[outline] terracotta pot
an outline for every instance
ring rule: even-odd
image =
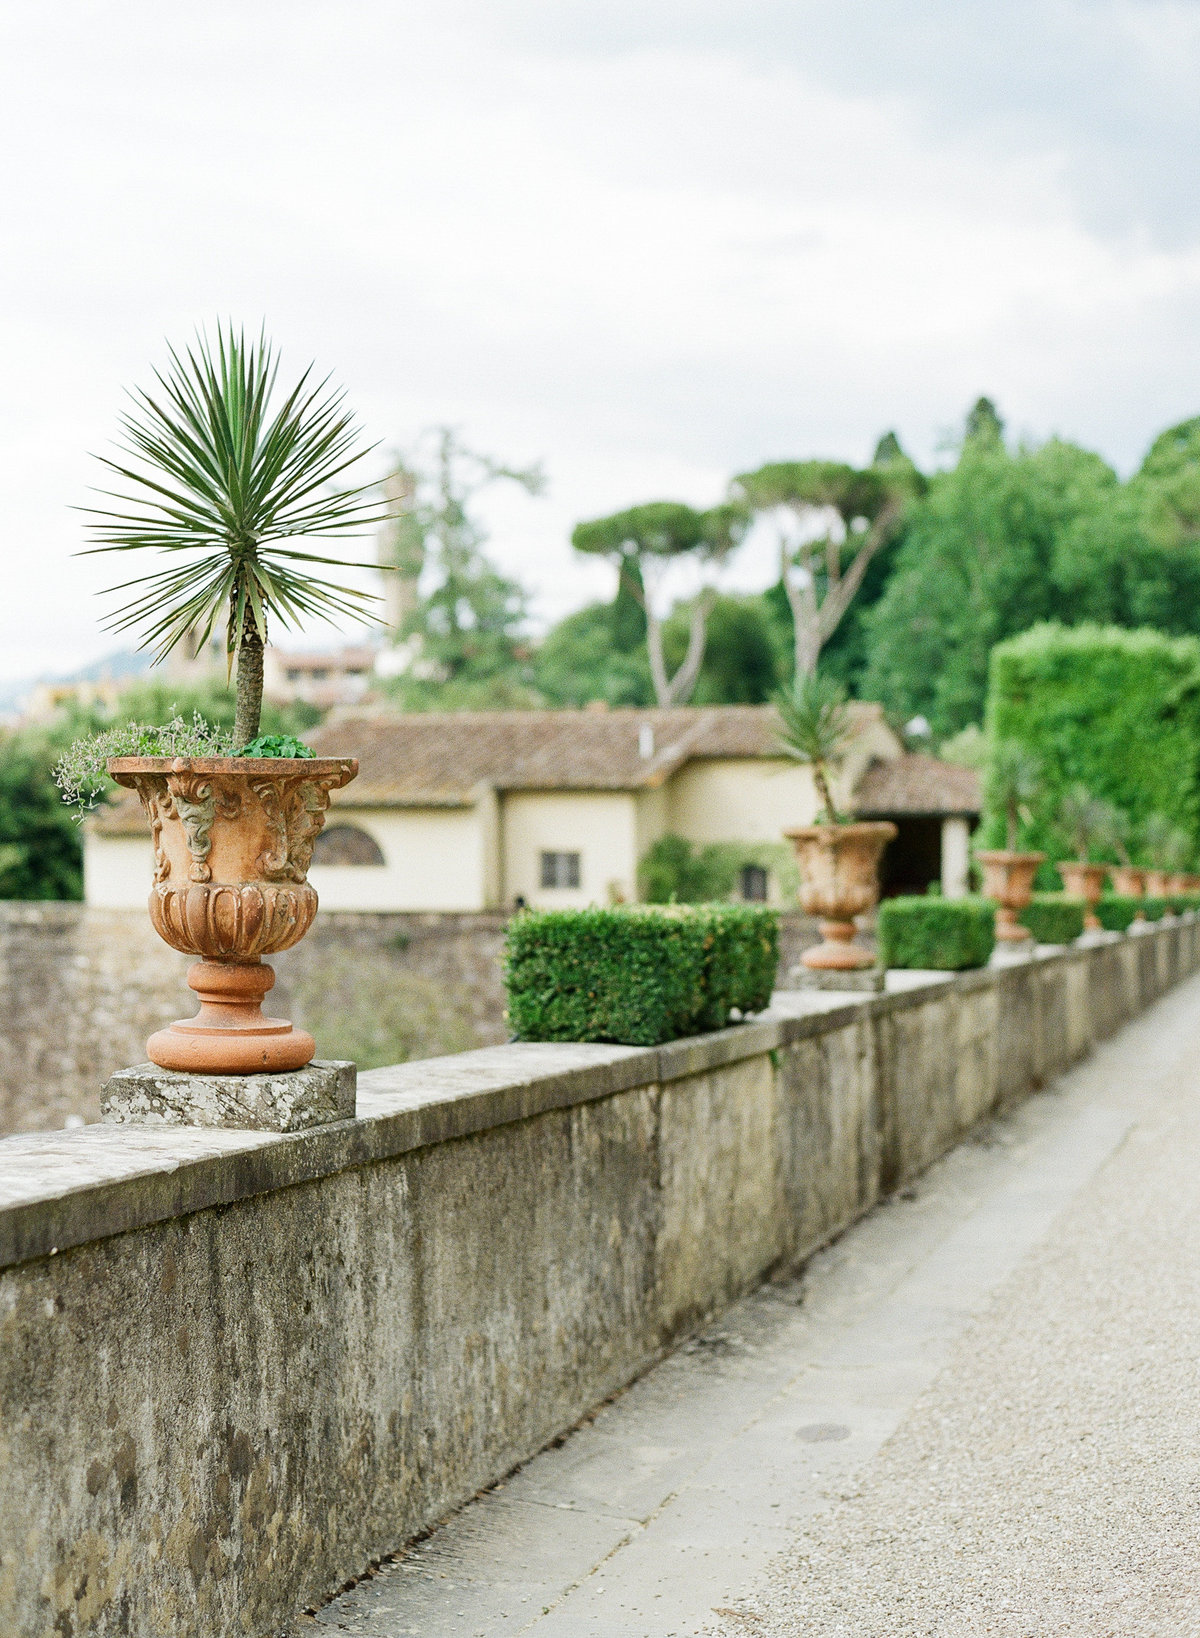
[[[886,844],[897,835],[897,827],[889,821],[813,825],[785,832],[796,850],[801,873],[800,904],[807,913],[821,918],[822,944],[803,953],[802,964],[816,970],[850,971],[873,966],[875,959],[871,952],[854,943],[854,917],[870,909],[878,900],[878,865]]]
[[[1148,869],[1144,871],[1145,893],[1152,897],[1164,897],[1171,891],[1168,886],[1169,876],[1167,872],[1156,869]]]
[[[1045,859],[1045,853],[992,850],[976,853],[975,858],[984,870],[983,894],[996,902],[998,906],[996,932],[997,940],[1009,942],[1030,940],[1031,935],[1019,922],[1019,913],[1031,902],[1034,877],[1039,866]]]
[[[1057,866],[1067,894],[1073,897],[1082,898],[1086,903],[1084,927],[1088,930],[1100,930],[1101,924],[1095,913],[1095,906],[1100,898],[1108,866],[1079,861],[1060,861]]]
[[[1109,866],[1112,887],[1115,893],[1139,899],[1145,894],[1145,873],[1141,868],[1127,865]],[[1138,922],[1146,921],[1140,905],[1134,914],[1134,920]]]
[[[1181,895],[1187,893],[1187,876],[1182,873],[1171,873],[1167,879],[1168,883],[1167,892],[1171,895]]]
[[[306,878],[315,841],[322,828],[331,790],[346,784],[358,773],[354,759],[132,758],[110,759],[107,770],[118,783],[136,791],[149,821],[154,847],[154,879],[149,900],[150,917],[158,935],[175,948],[201,958],[189,969],[188,982],[202,1002],[195,1019],[177,1021],[150,1038],[146,1052],[159,1067],[195,1072],[240,1074],[300,1069],[315,1056],[314,1038],[285,1020],[263,1016],[261,1002],[276,977],[262,957],[295,945],[313,924],[318,898]]]

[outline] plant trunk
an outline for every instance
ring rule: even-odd
[[[1018,814],[1016,802],[1012,802],[1008,805],[1006,813],[1006,838],[1008,851],[1013,852],[1017,850],[1018,832]]]
[[[263,639],[248,608],[244,616],[241,640],[237,655],[236,688],[236,713],[234,729],[235,744],[239,751],[259,736],[263,688]]]
[[[793,622],[794,660],[794,682],[815,673],[820,653],[819,612],[816,600],[810,548],[804,547],[804,561],[801,567],[802,581],[797,583],[786,540],[780,540],[780,567],[781,579],[790,608]]]
[[[834,824],[839,822],[839,816],[833,802],[832,796],[824,766],[821,762],[813,762],[813,768],[814,780],[824,806],[826,822]]]

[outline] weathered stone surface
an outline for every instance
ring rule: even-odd
[[[115,1638],[265,1637],[522,1460],[632,1377],[682,1330],[774,1269],[792,1268],[1002,1101],[1024,1095],[1199,964],[1193,918],[1146,933],[965,975],[914,977],[880,995],[792,994],[758,1022],[659,1049],[521,1043],[363,1074],[358,1118],[297,1133],[106,1125],[0,1141],[0,1632]]]
[[[354,1063],[315,1060],[302,1069],[287,1072],[240,1075],[215,1075],[166,1070],[148,1062],[120,1070],[106,1082],[101,1097],[102,1120],[107,1124],[219,1127],[266,1131],[291,1132],[353,1118],[355,1113],[357,1073]]]
[[[801,964],[792,968],[789,977],[789,983],[797,989],[818,989],[849,992],[881,993],[885,987],[885,976],[882,970],[870,967],[855,969],[831,969],[809,968]]]
[[[0,903],[0,1135],[62,1128],[67,1119],[99,1120],[99,1088],[118,1069],[143,1058],[148,1036],[191,1008],[185,979],[189,959],[163,945],[144,910],[106,910],[80,904]],[[273,958],[277,976],[271,1006],[314,1035],[320,1057],[358,1061],[361,1069],[435,1057],[503,1043],[508,1035],[500,958],[508,919],[503,913],[334,913],[323,908],[303,942]],[[817,939],[816,922],[796,911],[780,915],[781,982],[802,951]]]

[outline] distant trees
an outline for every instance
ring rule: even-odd
[[[1098,455],[1062,440],[1011,450],[1003,443],[993,407],[987,416],[976,405],[955,466],[931,478],[926,498],[910,510],[887,584],[866,621],[866,663],[859,682],[864,697],[879,699],[901,720],[918,713],[927,717],[939,738],[982,718],[989,655],[995,643],[1050,618],[1071,626],[1087,621],[1182,634],[1200,631],[1200,421],[1185,423],[1157,439],[1140,471],[1125,484]]]
[[[665,616],[655,603],[661,571],[686,556],[700,563],[721,563],[740,541],[750,520],[746,507],[731,503],[700,512],[682,503],[657,500],[577,525],[571,539],[577,551],[605,557],[618,569],[618,600],[623,593],[640,604],[644,619],[650,673],[657,703],[663,707],[688,701],[704,661],[709,613],[716,598],[715,587],[705,586],[690,600],[688,642],[683,656],[673,673],[669,672],[664,641]]]
[[[842,463],[821,460],[770,463],[734,479],[733,494],[758,515],[773,515],[779,526],[780,582],[790,609],[793,628],[793,670],[796,678],[814,675],[821,650],[841,622],[863,582],[869,566],[894,531],[908,496],[916,489],[915,470],[905,458],[893,433],[880,443],[884,461],[862,471]]]
[[[483,551],[487,536],[473,506],[479,494],[496,483],[510,481],[534,496],[543,492],[545,480],[539,466],[517,468],[466,447],[452,427],[432,428],[416,452],[401,459],[390,481],[387,495],[392,514],[381,540],[381,557],[395,564],[410,593],[399,600],[400,625],[394,634],[404,658],[394,687],[404,704],[499,704],[537,703],[519,672],[528,597],[522,585],[500,573]]]

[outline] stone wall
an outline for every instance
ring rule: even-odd
[[[1192,917],[1133,936],[1102,935],[1074,949],[958,976],[897,974],[886,995],[781,994],[761,1020],[659,1049],[513,1044],[363,1074],[356,1120],[298,1134],[98,1126],[0,1140],[0,1631],[47,1638],[205,1638],[233,1632],[264,1638],[538,1450],[705,1317],[774,1270],[789,1270],[996,1108],[1039,1087],[1200,963],[1200,928]]]
[[[143,911],[105,910],[76,904],[0,903],[0,1134],[62,1127],[67,1120],[97,1121],[100,1085],[117,1069],[144,1060],[146,1037],[170,1020],[196,1010],[184,980],[189,960],[161,943]],[[500,960],[507,918],[499,913],[322,913],[302,945],[273,959],[278,981],[268,1004],[314,1033],[324,1057],[349,1059],[366,1068],[436,1056],[502,1042],[507,1038]],[[781,918],[781,969],[784,975],[815,936],[815,923],[795,913]]]

